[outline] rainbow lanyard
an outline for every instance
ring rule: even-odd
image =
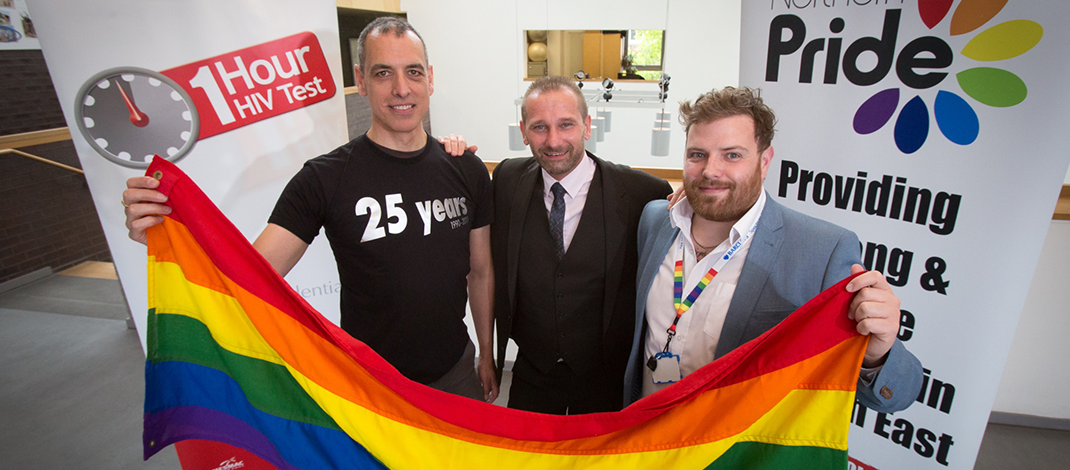
[[[718,273],[750,238],[755,233],[757,226],[757,220],[747,233],[733,244],[714,264],[686,298],[682,300],[683,282],[683,268],[684,236],[681,232],[678,250],[679,256],[675,263],[674,272],[674,305],[676,312],[676,316],[671,326],[666,330],[668,337],[665,347],[663,351],[668,353],[670,344],[676,333],[677,325],[684,313],[688,311],[703,291]]]

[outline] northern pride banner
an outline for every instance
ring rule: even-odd
[[[911,408],[891,416],[856,406],[852,420],[849,455],[855,468],[972,468],[1067,165],[1070,135],[1063,129],[1070,91],[1066,86],[1069,5],[1021,0],[747,0],[742,8],[741,85],[759,87],[779,118],[774,159],[765,185],[769,193],[787,206],[849,228],[859,235],[865,266],[882,271],[902,301],[901,340],[919,357],[925,369],[924,387]]]
[[[198,179],[207,194],[251,241],[261,232],[283,187],[308,159],[327,152],[348,140],[341,82],[341,67],[335,2],[323,0],[298,4],[279,0],[240,1],[131,2],[114,0],[34,0],[30,5],[43,50],[143,345],[146,331],[145,247],[128,240],[120,198],[127,178],[142,175],[154,153],[167,158]],[[339,285],[334,260],[326,240],[316,240],[286,280],[328,318],[338,322]]]

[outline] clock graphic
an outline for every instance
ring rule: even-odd
[[[198,137],[199,129],[198,113],[189,95],[175,81],[157,72],[137,67],[120,67],[106,70],[95,75],[84,83],[76,96],[75,113],[77,127],[91,146],[105,158],[119,165],[134,168],[147,168],[154,154],[173,162],[178,161],[192,149]]]

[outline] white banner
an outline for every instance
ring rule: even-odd
[[[927,370],[921,395],[909,410],[891,415],[855,408],[850,444],[851,468],[972,468],[1012,339],[1068,163],[1070,140],[1063,115],[1069,104],[1066,20],[1070,9],[1064,2],[953,0],[747,0],[742,10],[741,84],[758,88],[779,117],[774,159],[765,185],[771,194],[789,207],[846,227],[858,233],[866,266],[883,271],[903,303],[901,338]]]
[[[128,239],[120,199],[127,178],[143,174],[149,155],[158,154],[179,164],[251,241],[261,232],[283,187],[307,159],[327,152],[348,141],[342,85],[336,6],[332,0],[297,3],[279,0],[202,0],[177,2],[102,0],[32,0],[32,10],[44,54],[144,347],[146,299],[145,247]],[[316,309],[338,323],[339,285],[334,259],[324,237],[319,237],[287,279]]]

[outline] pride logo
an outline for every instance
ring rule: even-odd
[[[910,90],[897,87],[877,92],[859,106],[853,120],[853,129],[860,134],[870,134],[884,127],[899,110],[894,127],[894,141],[899,150],[909,155],[922,147],[930,132],[929,105],[917,94],[899,109],[901,95],[908,94]],[[991,26],[974,36],[960,52],[961,56],[980,62],[997,62],[1022,55],[1038,44],[1043,35],[1043,27],[1034,21],[1014,19]],[[996,67],[978,66],[961,70],[955,77],[961,92],[981,104],[993,107],[1012,107],[1022,102],[1027,97],[1027,87],[1024,81],[1012,72]],[[947,43],[938,37],[916,38],[904,48],[895,65],[902,83],[910,88],[925,89],[941,84],[947,74],[934,72],[919,74],[918,70],[946,68],[951,65],[953,55]],[[954,91],[942,87],[931,106],[937,127],[948,140],[960,145],[968,145],[975,141],[980,131],[980,122],[972,103]],[[1003,8],[1009,0],[961,0],[951,17],[949,35],[956,36],[972,33],[990,22]],[[930,30],[940,25],[950,13],[953,0],[919,0],[918,9],[921,19]],[[885,34],[890,26],[886,17]],[[895,15],[896,29],[899,15]]]

